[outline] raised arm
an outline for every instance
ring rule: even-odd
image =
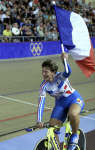
[[[64,64],[64,68],[65,70],[63,74],[64,77],[68,78],[70,75],[72,71],[70,66],[68,62],[68,54],[66,53],[62,53],[61,56],[62,63]],[[65,62],[64,61],[64,57],[66,59],[68,72],[66,70]]]

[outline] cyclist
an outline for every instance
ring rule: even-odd
[[[38,108],[37,119],[37,125],[39,128],[43,127],[43,123],[42,120],[44,108],[46,93],[47,93],[55,98],[55,105],[52,112],[50,119],[50,125],[52,126],[57,125],[60,127],[65,120],[68,113],[68,115],[72,129],[72,134],[70,138],[68,149],[69,150],[73,150],[76,148],[76,144],[78,144],[78,136],[77,131],[79,127],[80,119],[80,113],[83,109],[84,107],[84,103],[83,99],[78,92],[78,91],[73,88],[70,83],[68,79],[71,73],[71,69],[69,63],[67,65],[68,69],[68,73],[66,72],[65,65],[64,66],[64,72],[58,72],[58,67],[56,63],[55,63],[51,60],[48,59],[42,63],[42,71],[43,81],[40,86],[40,91]],[[62,63],[64,64],[64,58],[68,59],[68,54],[66,53],[62,53],[61,56]],[[54,132],[58,143],[59,144],[58,134],[61,132],[58,130],[57,130]]]

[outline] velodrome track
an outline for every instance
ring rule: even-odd
[[[21,129],[22,128],[27,126],[34,125],[34,124],[36,120],[36,115],[38,100],[38,89],[40,82],[41,75],[40,65],[42,61],[47,58],[41,59],[43,58],[39,59],[19,60],[5,61],[1,61],[0,66],[0,71],[1,69],[0,76],[0,128],[0,135],[5,134],[12,131]],[[87,136],[87,150],[95,150],[95,142],[93,142],[95,138],[95,74],[88,79],[85,78],[70,57],[70,61],[73,72],[71,79],[73,86],[80,91],[86,103],[86,105],[85,110],[89,110],[89,113],[92,113],[92,115],[81,117],[81,122],[80,126],[85,132]],[[27,132],[17,134],[0,137],[0,150],[33,150],[36,143],[40,138],[46,135],[46,129],[43,130],[31,133],[25,133]],[[60,61],[60,57],[59,56],[55,56],[51,58],[53,59],[59,63],[60,67],[59,69],[63,68],[63,67]],[[46,102],[46,107],[48,108],[53,106],[53,102],[52,99],[48,99],[50,100]],[[48,121],[49,116],[50,112],[46,113],[47,111],[45,113],[44,121]],[[60,136],[60,140],[62,141],[62,133]],[[36,79],[36,84],[35,82]]]
[[[35,145],[37,142],[38,141],[46,135],[47,129],[43,129],[33,132],[26,133],[25,135],[18,136],[9,140],[8,140],[1,142],[0,143],[0,150],[33,150],[35,146]],[[95,150],[95,141],[94,143],[95,137],[95,114],[91,114],[87,116],[82,116],[80,120],[80,129],[81,127],[84,131],[86,135],[87,143],[87,149],[85,150]],[[62,134],[62,131],[64,131],[64,129],[61,129],[61,133],[59,139],[60,137],[60,142],[64,141],[63,140],[63,135],[65,134]]]

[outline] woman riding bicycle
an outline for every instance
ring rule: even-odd
[[[77,131],[79,127],[80,119],[80,113],[83,109],[84,107],[84,103],[83,99],[78,92],[73,88],[72,87],[68,79],[71,73],[71,69],[69,64],[67,64],[68,70],[68,74],[65,69],[64,72],[58,72],[58,67],[56,63],[49,59],[48,59],[42,63],[42,71],[43,81],[41,84],[40,88],[40,92],[38,108],[37,125],[39,128],[43,127],[43,123],[42,120],[44,108],[46,93],[47,93],[55,98],[55,105],[52,112],[49,123],[50,123],[51,126],[57,125],[60,127],[63,123],[68,115],[72,129],[72,134],[70,138],[68,149],[69,150],[74,150],[76,147],[77,142],[78,144],[78,136]],[[62,63],[64,64],[64,58],[68,59],[68,54],[66,53],[62,53],[61,56]],[[58,137],[59,132],[60,134],[59,130],[57,130],[54,132],[58,143],[60,145]],[[65,64],[64,67],[65,68]]]

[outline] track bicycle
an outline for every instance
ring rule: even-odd
[[[47,134],[46,137],[45,137],[38,142],[37,143],[34,149],[35,150],[60,150],[60,148],[55,137],[54,130],[59,127],[56,126],[52,127],[48,124],[50,123],[46,123],[45,125],[44,123],[44,128],[48,128]],[[62,147],[61,150],[67,150],[69,140],[72,133],[70,123],[68,120],[66,120],[62,127],[66,127],[65,128],[64,140],[62,144],[61,142]],[[85,135],[82,129],[78,129],[79,138],[78,145],[76,145],[76,149],[74,150],[86,150],[86,140]],[[38,128],[35,127],[30,129],[28,128],[27,132],[28,131],[32,131]]]

